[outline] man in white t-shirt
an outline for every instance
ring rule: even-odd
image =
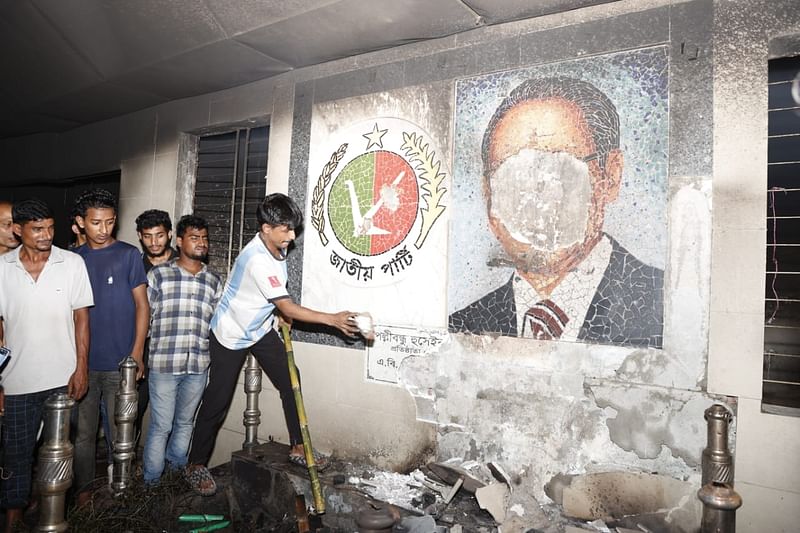
[[[288,293],[286,255],[288,246],[295,238],[295,229],[301,226],[303,219],[302,213],[296,203],[284,194],[276,193],[267,196],[257,210],[259,233],[242,249],[235,262],[211,322],[209,382],[205,390],[196,423],[186,476],[193,488],[202,495],[212,495],[216,490],[216,485],[206,466],[210,458],[217,435],[230,405],[238,376],[248,352],[254,355],[272,383],[279,391],[290,439],[290,461],[304,463],[303,442],[290,380],[284,345],[276,330],[278,314],[286,321],[296,320],[330,326],[349,336],[355,336],[359,331],[355,321],[356,312],[342,311],[334,314],[317,311],[295,304]]]
[[[3,326],[0,330],[0,343],[10,349],[12,358],[3,372],[5,415],[2,445],[5,449],[4,477],[0,481],[0,506],[6,509],[6,531],[13,531],[14,523],[20,521],[30,495],[33,454],[45,402],[52,393],[66,392],[77,401],[86,393],[88,381],[89,307],[93,305],[93,296],[85,264],[77,254],[53,246],[54,220],[52,210],[40,200],[26,200],[13,206],[13,229],[22,242],[19,248],[0,257],[0,314],[3,318]]]

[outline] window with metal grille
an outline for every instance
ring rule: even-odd
[[[210,245],[209,267],[226,277],[241,248],[259,231],[255,210],[265,196],[267,164],[268,126],[253,128],[241,128],[234,131],[200,137],[198,145],[196,178],[194,194],[194,213],[208,220]]]
[[[800,403],[800,56],[770,60],[769,66],[768,171],[766,280],[762,410],[766,411],[799,413]]]

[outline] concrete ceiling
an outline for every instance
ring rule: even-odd
[[[0,2],[0,139],[42,132],[59,132],[173,100],[229,88],[307,66],[417,41],[442,37],[484,26],[580,8],[612,0],[6,0]]]

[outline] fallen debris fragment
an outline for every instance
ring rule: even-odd
[[[476,489],[488,485],[494,481],[492,474],[488,467],[484,464],[473,461],[468,461],[464,462],[461,458],[455,458],[443,462],[429,463],[427,466],[432,472],[443,480],[447,485],[454,485],[460,477],[464,477],[463,487],[467,492],[474,493]]]
[[[495,483],[479,488],[475,491],[475,496],[481,508],[487,510],[500,525],[506,520],[506,511],[508,507],[510,492],[509,488],[504,483]]]

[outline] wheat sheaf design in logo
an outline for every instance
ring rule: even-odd
[[[428,134],[410,122],[394,118],[383,118],[353,125],[336,138],[340,141],[322,169],[311,195],[311,223],[325,248],[333,243],[330,257],[332,266],[358,280],[371,281],[379,274],[395,278],[412,266],[414,249],[421,250],[436,222],[446,209],[444,202],[447,174]]]

